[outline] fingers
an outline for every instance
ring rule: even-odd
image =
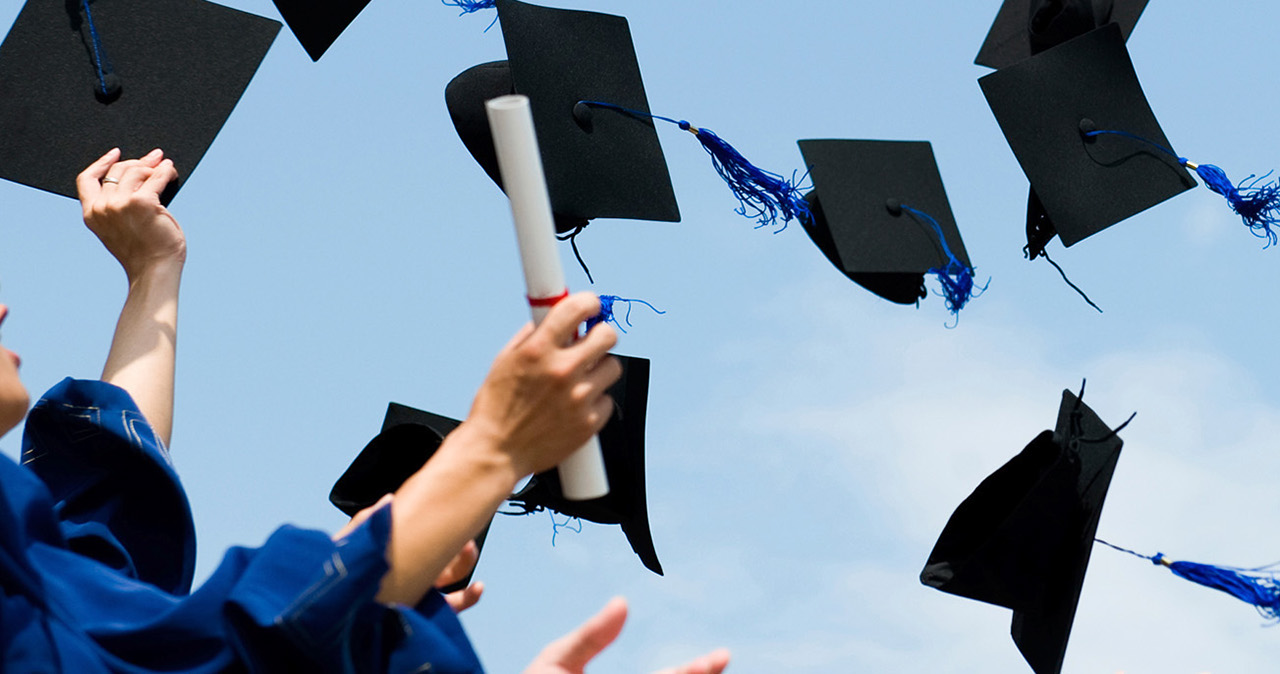
[[[171,159],[164,159],[157,165],[152,173],[138,189],[158,195],[163,192],[170,182],[178,177],[178,173]]]
[[[602,323],[594,326],[585,337],[572,346],[571,350],[580,352],[583,357],[590,358],[593,362],[600,358],[617,344],[617,332],[610,326]]]
[[[435,583],[435,587],[439,588],[452,585],[466,578],[474,569],[478,561],[479,551],[477,544],[473,540],[467,542],[455,557],[449,563],[438,577]]]
[[[699,657],[692,661],[680,666],[663,670],[654,674],[719,674],[724,671],[730,661],[730,652],[726,649],[719,649]]]
[[[361,525],[375,512],[382,507],[392,502],[393,498],[393,494],[386,494],[373,505],[367,508],[360,510],[348,523],[333,535],[332,539],[336,541],[346,537]]]
[[[106,175],[109,169],[118,161],[121,152],[119,148],[113,148],[79,174],[76,180],[78,194],[82,203],[94,200],[100,192],[102,186],[101,181]]]
[[[538,657],[539,662],[556,665],[570,671],[582,671],[591,660],[617,638],[625,622],[628,608],[624,599],[618,597],[609,601],[601,611],[573,631],[548,645]]]
[[[445,601],[448,603],[455,613],[460,613],[474,606],[480,599],[484,589],[483,582],[477,582],[469,585],[464,589],[445,595]]]
[[[567,344],[577,336],[579,325],[601,311],[598,297],[589,292],[580,292],[572,295],[556,304],[539,325],[536,332],[544,336],[557,346]]]

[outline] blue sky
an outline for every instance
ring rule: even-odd
[[[540,647],[620,593],[633,602],[630,625],[593,671],[648,671],[723,644],[734,650],[733,672],[1028,672],[1009,637],[1009,611],[925,589],[916,578],[950,512],[980,481],[1054,421],[1061,390],[1089,380],[1087,402],[1114,425],[1135,411],[1098,534],[1125,547],[1197,561],[1253,566],[1280,560],[1270,515],[1279,511],[1277,440],[1280,433],[1280,354],[1274,346],[1274,274],[1280,250],[1264,250],[1214,194],[1198,188],[1053,255],[1107,313],[1084,306],[1047,264],[1022,259],[1026,182],[981,96],[972,61],[999,3],[926,1],[780,3],[583,0],[552,5],[628,16],[654,111],[711,128],[758,164],[786,175],[801,165],[798,138],[931,140],[966,247],[990,291],[965,309],[955,330],[937,295],[915,308],[882,302],[835,271],[797,226],[775,235],[732,213],[735,203],[692,138],[668,126],[659,128],[684,222],[596,221],[578,241],[602,293],[646,298],[668,314],[636,313],[618,351],[652,359],[647,446],[650,518],[665,578],[645,571],[616,528],[592,525],[552,541],[547,517],[498,518],[476,573],[489,589],[463,620],[492,672],[518,671]],[[237,109],[172,206],[190,241],[181,314],[174,458],[196,509],[202,578],[230,545],[257,545],[283,521],[333,530],[344,520],[325,500],[331,484],[377,429],[389,400],[461,418],[494,353],[527,317],[507,203],[457,140],[443,105],[444,84],[469,66],[505,57],[490,15],[462,17],[439,3],[375,0],[319,63],[313,63],[284,30]],[[1164,1],[1150,5],[1128,45],[1149,99],[1176,150],[1240,177],[1280,166],[1272,119],[1278,103],[1271,67],[1280,9],[1263,3]],[[64,376],[97,376],[125,288],[123,275],[83,225],[71,200],[3,182],[0,186],[0,299],[13,307],[4,342],[24,357],[23,378],[37,394]],[[1124,555],[1099,548],[1086,579],[1064,671],[1137,674],[1254,674],[1275,667],[1280,640],[1249,607]],[[229,5],[275,18],[268,0],[237,0]],[[0,3],[0,25],[12,22],[21,3]],[[583,273],[567,263],[570,286],[587,288]],[[16,433],[1,444],[16,455]]]

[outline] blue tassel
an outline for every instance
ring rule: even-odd
[[[626,303],[627,309],[624,319],[628,327],[632,326],[630,319],[632,303],[639,303],[648,307],[657,314],[663,315],[667,312],[658,309],[648,302],[640,299],[630,299],[612,295],[600,295],[601,310],[599,314],[587,320],[586,325],[587,331],[599,323],[610,323],[616,326],[622,333],[628,332],[617,319],[614,310],[614,303],[619,302]]]
[[[1169,148],[1132,133],[1114,130],[1092,130],[1084,132],[1085,137],[1092,138],[1102,135],[1116,135],[1139,141],[1160,150],[1173,157],[1184,167],[1193,170],[1210,190],[1226,198],[1233,211],[1238,214],[1256,237],[1268,239],[1267,248],[1277,243],[1278,235],[1271,227],[1280,227],[1280,185],[1274,182],[1259,184],[1271,176],[1272,171],[1262,176],[1251,175],[1238,185],[1233,184],[1222,169],[1212,164],[1198,164],[1178,155]]]
[[[941,228],[935,219],[928,214],[905,205],[901,208],[926,221],[935,231],[948,262],[942,266],[929,269],[928,273],[936,276],[941,284],[947,309],[958,318],[958,314],[970,300],[981,295],[989,287],[990,280],[975,292],[974,269],[963,264],[951,251]]]
[[[1272,621],[1280,620],[1280,585],[1274,573],[1251,569],[1241,569],[1181,561],[1171,562],[1161,554],[1157,554],[1152,559],[1153,564],[1167,566],[1175,575],[1198,584],[1225,592],[1255,607],[1261,615]]]
[[[462,10],[460,15],[472,13],[486,9],[491,9],[495,7],[495,0],[442,0],[442,4],[447,6],[456,7]]]
[[[1275,572],[1266,571],[1267,567],[1252,569],[1216,566],[1191,562],[1171,561],[1160,552],[1151,557],[1096,539],[1100,543],[1138,557],[1150,560],[1153,564],[1166,566],[1177,576],[1195,583],[1224,592],[1253,606],[1263,617],[1273,621],[1280,621],[1280,581]]]
[[[1223,170],[1212,164],[1195,164],[1179,157],[1183,165],[1194,170],[1209,189],[1227,199],[1233,211],[1239,215],[1255,236],[1268,239],[1267,247],[1277,244],[1277,234],[1271,227],[1280,225],[1280,186],[1273,182],[1258,185],[1272,174],[1260,176],[1251,175],[1237,186],[1232,184]]]
[[[805,178],[796,179],[794,175],[790,181],[779,175],[756,167],[734,148],[709,129],[695,127],[690,122],[625,108],[614,104],[595,101],[581,101],[585,105],[610,109],[634,116],[665,121],[693,134],[710,156],[717,172],[738,198],[740,205],[736,212],[757,221],[757,228],[781,224],[774,233],[784,231],[791,220],[806,222],[811,219],[810,210],[800,187]]]
[[[782,232],[791,220],[806,222],[811,219],[809,207],[793,175],[791,182],[781,176],[761,169],[753,165],[734,148],[709,129],[693,127],[686,121],[681,121],[679,127],[695,135],[712,160],[717,173],[728,184],[740,203],[737,214],[757,220],[757,228],[776,225],[780,216],[783,224],[774,233]]]
[[[554,548],[556,544],[556,537],[562,529],[581,534],[583,527],[581,518],[566,516],[564,523],[556,521],[556,514],[552,511],[548,509],[547,511],[551,519],[553,527],[551,544]]]

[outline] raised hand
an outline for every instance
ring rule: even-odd
[[[548,645],[526,669],[524,674],[583,674],[588,663],[618,637],[626,620],[627,608],[625,600],[619,597],[610,600],[602,610],[573,631]],[[720,674],[727,667],[730,657],[728,650],[720,649],[699,657],[683,665],[663,670],[656,674]]]
[[[177,222],[160,201],[160,194],[178,174],[173,164],[158,148],[140,159],[121,161],[119,149],[113,149],[83,171],[76,179],[86,225],[122,265],[130,287],[103,370],[102,380],[127,390],[165,446],[171,439],[179,285],[186,256],[186,240]]]
[[[164,158],[161,150],[157,149],[138,159],[120,161],[120,149],[113,149],[84,170],[77,178],[77,187],[86,224],[122,266],[131,282],[156,265],[182,265],[186,255],[185,237],[178,223],[160,201],[160,195],[168,184],[178,175],[172,161]]]

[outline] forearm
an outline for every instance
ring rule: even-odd
[[[448,436],[435,455],[395,493],[392,509],[392,531],[387,553],[390,569],[384,577],[378,599],[385,603],[416,605],[431,588],[436,579],[463,546],[477,535],[523,475],[494,443],[465,423]]]
[[[179,289],[183,264],[180,259],[153,264],[129,278],[128,294],[119,318],[101,379],[127,391],[166,446],[170,443],[172,426]]]

